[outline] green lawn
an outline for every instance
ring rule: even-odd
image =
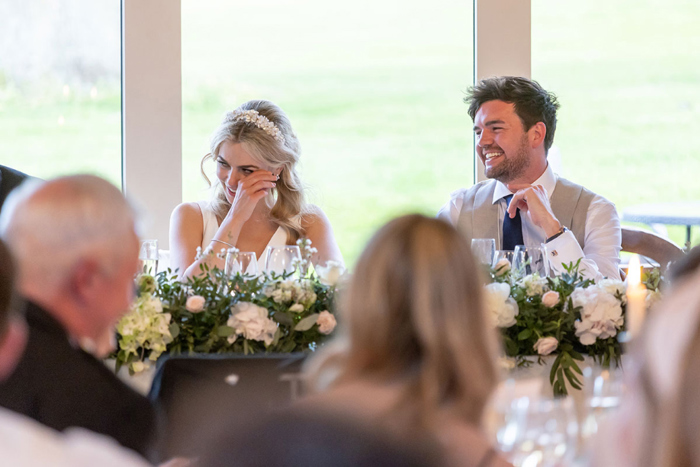
[[[204,197],[203,182],[197,174],[201,156],[207,152],[208,138],[224,113],[250,98],[267,98],[279,104],[289,115],[303,145],[302,171],[311,199],[328,213],[347,262],[352,266],[369,235],[386,220],[403,212],[418,211],[433,215],[454,189],[472,183],[471,122],[460,99],[472,78],[472,3],[464,0],[327,2],[316,0],[183,1],[183,188],[186,201]],[[562,104],[555,143],[562,152],[564,175],[606,196],[620,208],[643,202],[700,199],[700,185],[693,183],[693,175],[700,172],[700,158],[694,155],[700,144],[700,132],[694,131],[700,116],[700,34],[696,33],[700,7],[696,2],[675,0],[562,2],[554,0],[533,0],[533,77],[558,95]],[[118,83],[97,83],[98,97],[89,97],[90,86],[72,88],[68,96],[62,94],[62,84],[49,80],[37,86],[20,89],[4,77],[0,60],[0,162],[44,177],[76,170],[94,171],[119,182],[121,137]],[[683,228],[670,228],[672,239],[682,244]],[[696,229],[693,242],[700,243],[700,229]]]

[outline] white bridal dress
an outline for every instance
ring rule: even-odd
[[[208,247],[217,231],[219,226],[215,213],[211,208],[209,201],[203,200],[197,202],[202,213],[203,223],[203,232],[202,249]],[[263,251],[263,253],[258,260],[258,271],[261,272],[265,270],[265,265],[267,254],[267,247],[285,246],[287,241],[287,236],[286,232],[282,227],[278,227]]]

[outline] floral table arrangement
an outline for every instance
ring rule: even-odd
[[[333,332],[337,323],[335,316],[335,298],[340,277],[343,273],[342,265],[331,261],[324,267],[310,267],[309,257],[315,252],[307,239],[298,242],[304,254],[294,273],[251,276],[238,274],[230,276],[217,268],[210,269],[204,264],[201,275],[180,282],[171,270],[161,272],[154,276],[143,274],[137,278],[138,294],[128,313],[118,322],[117,330],[116,370],[126,365],[132,375],[145,370],[163,354],[198,353],[218,353],[301,352],[313,350]]]
[[[490,283],[486,287],[485,301],[489,315],[502,334],[506,356],[514,359],[517,366],[528,366],[536,357],[539,364],[545,363],[541,357],[552,354],[556,355],[550,371],[550,381],[555,395],[567,395],[566,381],[574,389],[580,390],[583,373],[578,362],[584,362],[584,355],[588,355],[604,367],[621,364],[622,344],[618,338],[620,333],[626,329],[625,313],[627,304],[625,283],[618,280],[603,279],[597,282],[582,277],[578,270],[579,264],[573,264],[566,268],[567,272],[557,277],[541,277],[536,274],[522,275],[512,270],[509,262],[505,260],[489,270]],[[658,269],[644,275],[642,279],[647,288],[646,304],[647,308],[660,298],[659,290],[660,276]]]

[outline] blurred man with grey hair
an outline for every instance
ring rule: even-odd
[[[107,181],[95,176],[79,175],[59,178],[45,182],[27,182],[10,195],[0,217],[0,234],[18,261],[18,292],[27,302],[26,317],[29,328],[28,348],[11,377],[0,385],[0,405],[33,418],[59,431],[74,425],[110,436],[123,445],[147,456],[155,430],[155,414],[148,400],[127,387],[92,354],[81,349],[95,350],[100,347],[118,319],[127,311],[134,294],[133,277],[137,270],[139,242],[135,230],[135,215],[122,193]]]

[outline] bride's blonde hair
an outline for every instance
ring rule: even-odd
[[[270,208],[272,220],[282,227],[287,232],[288,242],[292,243],[305,234],[300,219],[310,210],[305,202],[302,182],[296,170],[296,166],[300,156],[300,144],[288,118],[284,111],[272,102],[264,100],[251,100],[241,105],[233,112],[229,112],[212,136],[210,143],[210,151],[201,161],[201,172],[211,187],[211,182],[205,173],[204,165],[207,160],[215,160],[223,142],[240,143],[248,154],[260,164],[281,170],[280,177],[276,187],[264,200]],[[224,194],[223,187],[217,182],[211,204],[212,208],[218,219],[225,217],[231,206]],[[248,118],[236,117],[246,113],[254,115],[258,114],[268,120],[272,125],[261,124]]]
[[[498,376],[495,364],[497,341],[482,304],[481,279],[468,243],[454,228],[443,221],[418,215],[408,215],[391,221],[374,235],[360,257],[349,285],[341,299],[341,320],[345,334],[321,352],[317,359],[309,364],[310,382],[319,390],[330,382],[330,386],[360,379],[389,383],[401,382],[404,389],[403,403],[396,409],[429,425],[442,409],[470,423],[478,425],[487,400],[496,384]]]

